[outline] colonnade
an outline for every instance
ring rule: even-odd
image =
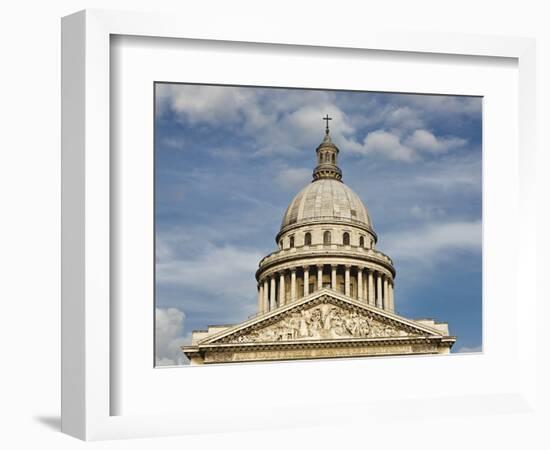
[[[299,299],[323,288],[328,288],[342,293],[359,301],[394,312],[393,279],[384,273],[373,269],[350,264],[343,265],[335,264],[319,264],[314,266],[308,265],[283,270],[272,273],[261,278],[258,284],[258,313],[264,313]]]

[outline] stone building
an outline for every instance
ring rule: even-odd
[[[342,357],[361,357],[381,355],[429,354],[448,353],[457,338],[449,336],[448,325],[430,320],[410,320],[395,313],[394,288],[396,273],[391,258],[376,248],[377,237],[366,207],[358,196],[342,182],[342,173],[338,165],[339,148],[331,141],[327,118],[327,124],[324,139],[316,149],[317,165],[313,172],[313,180],[294,197],[284,214],[280,230],[276,237],[278,250],[261,259],[256,275],[258,294],[257,307],[258,313],[247,321],[231,326],[209,326],[207,330],[193,331],[191,345],[181,348],[193,364],[285,360]]]

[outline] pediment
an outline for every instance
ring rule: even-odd
[[[443,336],[440,331],[414,322],[399,316],[328,290],[324,289],[308,297],[243,323],[203,340],[198,344],[236,344],[286,342],[297,341],[302,342],[323,340],[365,339],[430,336]]]

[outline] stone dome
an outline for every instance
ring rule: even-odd
[[[341,222],[373,230],[372,223],[365,206],[357,194],[342,182],[332,178],[321,178],[314,181],[301,190],[290,203],[284,215],[281,227],[281,232],[288,227],[301,224],[325,222]]]

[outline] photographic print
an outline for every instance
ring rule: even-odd
[[[155,366],[167,366],[452,353],[482,351],[482,97],[289,88],[213,85],[155,82]]]

